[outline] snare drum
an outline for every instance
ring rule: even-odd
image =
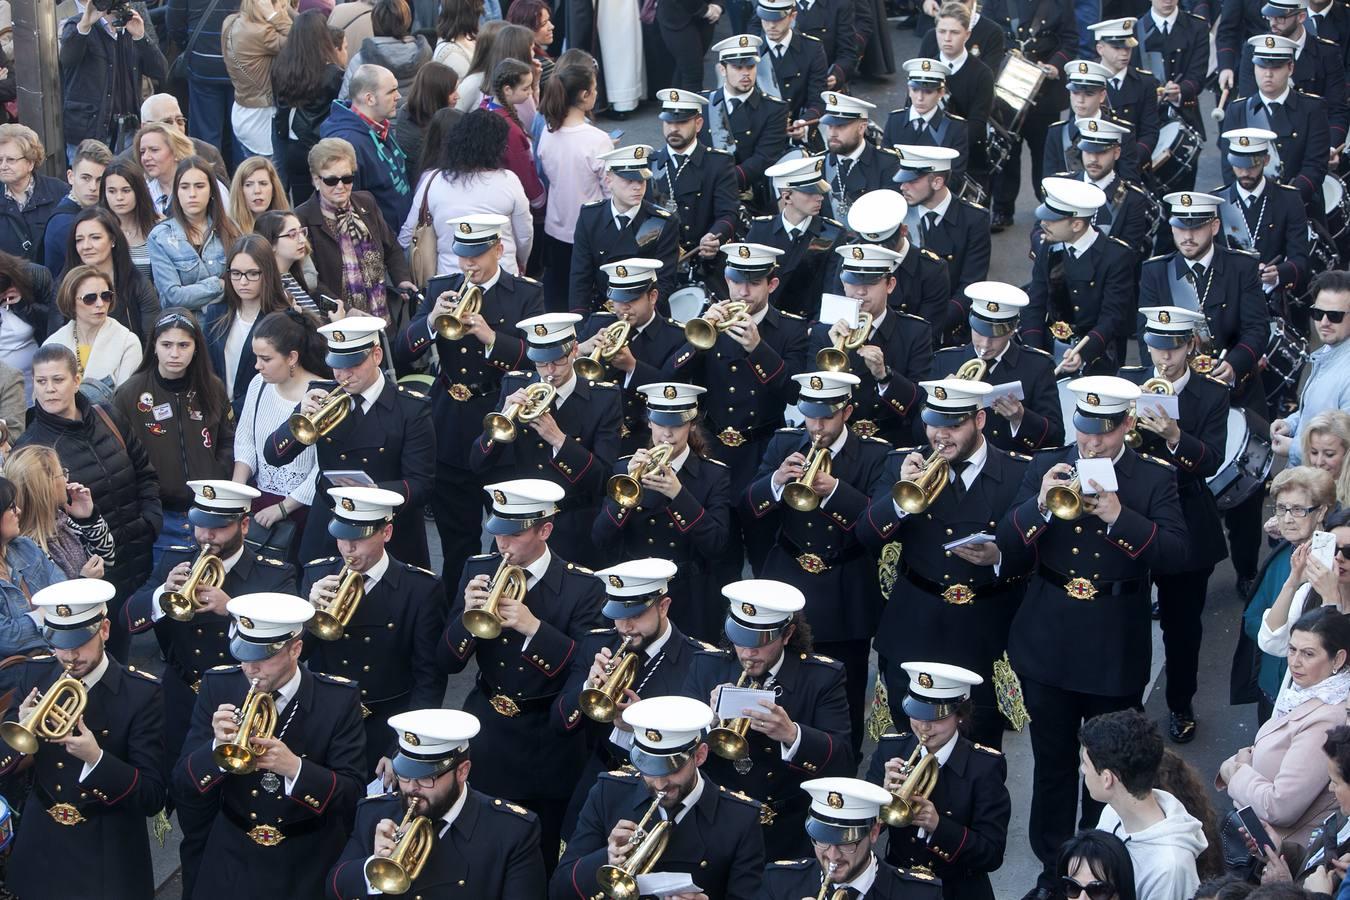
[[[1267,401],[1272,403],[1286,385],[1292,386],[1297,384],[1309,356],[1307,339],[1290,328],[1281,319],[1272,319],[1270,323],[1270,334],[1263,358],[1264,369],[1278,378],[1267,380]]]
[[[1311,285],[1313,278],[1322,273],[1340,267],[1340,256],[1337,245],[1333,239],[1319,223],[1310,221],[1308,225],[1309,250],[1307,260],[1309,274],[1307,291],[1297,299],[1304,305],[1310,305],[1313,299]]]
[[[682,326],[686,322],[700,315],[708,304],[709,295],[705,287],[699,283],[695,283],[672,292],[669,296],[668,301],[670,306],[672,323]]]
[[[1151,174],[1159,192],[1174,191],[1181,184],[1183,176],[1194,171],[1202,144],[1199,134],[1188,125],[1178,119],[1164,124],[1160,129],[1158,141],[1151,158]]]
[[[1344,254],[1348,251],[1347,243],[1350,243],[1350,193],[1346,189],[1345,183],[1336,175],[1328,174],[1324,177],[1323,193],[1327,230],[1340,253]]]
[[[1274,461],[1269,433],[1269,425],[1256,413],[1233,408],[1228,411],[1227,434],[1223,464],[1219,471],[1207,480],[1210,491],[1214,494],[1219,511],[1224,512],[1237,506],[1260,489],[1269,475]]]

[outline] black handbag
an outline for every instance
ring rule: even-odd
[[[251,516],[245,543],[258,555],[284,561],[289,558],[291,547],[294,541],[296,530],[296,523],[289,519],[281,519],[269,528],[260,524],[255,517]]]

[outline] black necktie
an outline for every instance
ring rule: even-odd
[[[784,57],[785,51],[785,46],[779,43],[774,49],[776,57],[780,60]]]
[[[1078,254],[1078,250],[1072,246],[1068,246],[1066,249],[1071,260],[1072,259],[1076,259]]]
[[[728,116],[732,116],[742,101],[738,98],[729,98],[727,102],[728,110]]]
[[[630,216],[625,214],[621,214],[615,217],[616,227],[621,233],[628,225],[630,221]]]
[[[1203,280],[1205,272],[1205,267],[1199,263],[1193,263],[1191,266],[1195,281],[1197,285]]]
[[[915,119],[913,124],[916,131],[921,137],[926,131],[927,122],[925,118],[921,117]]]
[[[1168,37],[1170,33],[1170,27],[1169,23],[1165,21],[1162,25],[1161,31],[1164,38]]]
[[[848,158],[841,158],[837,160],[838,170],[838,176],[841,184],[846,180],[853,164],[853,160]]]
[[[1244,208],[1244,217],[1250,230],[1255,227],[1254,218],[1256,211],[1256,195],[1251,195],[1246,198]]]
[[[928,242],[928,237],[937,220],[937,215],[936,211],[928,211],[921,217],[919,232],[919,237],[921,246],[927,246]]]

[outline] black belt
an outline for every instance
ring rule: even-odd
[[[528,698],[515,697],[492,685],[480,672],[476,679],[476,686],[485,696],[496,712],[508,718],[512,718],[521,713],[546,709],[557,699],[557,694]]]
[[[789,537],[780,531],[778,537],[779,546],[795,557],[799,566],[810,574],[821,574],[825,571],[839,567],[863,556],[865,551],[861,545],[856,543],[838,555],[826,556],[800,547]]]
[[[1137,593],[1149,589],[1149,578],[1137,578],[1113,581],[1089,579],[1083,576],[1069,576],[1042,565],[1035,570],[1040,577],[1058,587],[1062,587],[1075,599],[1089,600],[1098,595],[1113,596]]]
[[[60,824],[73,826],[81,823],[110,809],[102,804],[92,804],[74,803],[60,800],[47,791],[43,785],[35,780],[33,786],[33,791],[50,816]]]
[[[275,846],[287,838],[297,837],[319,830],[327,825],[326,817],[318,816],[283,825],[259,822],[224,805],[220,808],[222,815],[252,840],[261,846]],[[269,836],[268,832],[274,834],[275,838]]]
[[[899,569],[901,575],[922,591],[938,596],[949,602],[958,602],[948,598],[947,593],[954,587],[960,587],[964,585],[943,584],[920,575],[910,567],[902,563]],[[1008,579],[1001,579],[980,585],[972,584],[967,586],[969,591],[977,597],[986,597],[998,595],[1022,584],[1026,577]]]

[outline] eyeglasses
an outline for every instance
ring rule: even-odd
[[[438,777],[432,777],[412,779],[396,776],[400,783],[412,785],[422,789],[429,789],[434,787]]]
[[[310,229],[306,226],[300,226],[295,229],[279,234],[278,237],[294,240],[307,237]]]
[[[79,296],[79,301],[88,306],[92,306],[101,300],[105,303],[110,304],[114,302],[116,294],[114,290],[107,290],[100,292],[92,292]]]
[[[245,271],[231,268],[228,272],[229,276],[232,281],[241,281],[250,283],[254,283],[260,280],[262,273],[261,269],[257,269]]]
[[[13,167],[27,158],[24,157],[0,157],[0,167]]]
[[[1061,880],[1066,896],[1071,900],[1075,900],[1085,893],[1090,900],[1106,900],[1115,894],[1114,886],[1107,882],[1096,880],[1092,881],[1085,885],[1080,884],[1075,880],[1067,876],[1062,876]]]
[[[187,121],[185,115],[180,115],[170,116],[156,121],[160,124],[174,125],[180,129],[185,129]]]
[[[824,851],[833,848],[847,854],[851,854],[859,848],[861,840],[843,843],[828,843],[812,839],[812,844],[818,850]]]
[[[1320,320],[1325,317],[1333,324],[1341,324],[1346,316],[1346,311],[1340,310],[1332,310],[1322,309],[1314,306],[1309,309],[1310,314],[1313,320]]]
[[[339,183],[350,186],[355,182],[355,174],[339,176],[335,175],[325,176],[321,176],[320,179],[324,184],[330,187],[336,187]]]
[[[1295,506],[1277,505],[1275,508],[1275,513],[1277,517],[1293,516],[1295,518],[1301,519],[1307,517],[1311,511],[1318,507],[1308,506]]]

